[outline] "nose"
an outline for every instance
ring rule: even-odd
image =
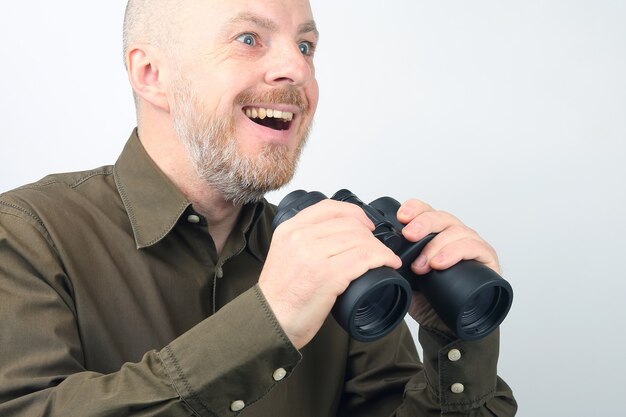
[[[265,77],[268,84],[273,86],[288,85],[300,86],[306,84],[314,75],[314,68],[311,59],[302,54],[297,44],[290,43],[282,46],[273,50],[270,56],[270,62]]]

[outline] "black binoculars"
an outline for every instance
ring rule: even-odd
[[[411,265],[425,246],[436,234],[431,234],[416,242],[407,241],[400,232],[404,226],[397,219],[396,215],[401,203],[390,197],[382,197],[368,204],[364,203],[348,190],[343,189],[334,194],[330,199],[357,204],[375,225],[374,235],[402,259],[402,267],[397,270],[386,267],[380,267],[367,272],[352,282],[337,300],[332,311],[334,318],[355,340],[368,342],[379,339],[389,333],[404,319],[409,307],[413,290],[421,291],[444,323],[462,340],[478,340],[488,335],[500,325],[510,310],[513,294],[510,284],[490,268],[474,260],[462,261],[445,270],[433,270],[421,277],[411,271]],[[301,210],[327,198],[324,194],[316,191],[312,192],[297,190],[285,196],[279,205],[273,223],[274,228],[294,216]]]

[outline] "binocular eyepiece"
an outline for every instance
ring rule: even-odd
[[[462,340],[478,340],[488,335],[499,326],[509,312],[514,293],[509,283],[488,267],[474,260],[463,261],[443,271],[433,270],[424,275],[418,276],[412,272],[410,266],[424,247],[436,234],[431,234],[416,242],[410,242],[403,237],[401,231],[404,226],[397,219],[396,214],[401,204],[391,197],[382,197],[373,201],[369,205],[364,203],[348,190],[343,189],[334,194],[331,199],[359,205],[375,225],[374,235],[402,259],[402,267],[397,270],[386,267],[372,269],[353,281],[335,303],[332,313],[337,322],[356,340],[365,342],[379,339],[389,333],[404,319],[409,307],[413,289],[422,292],[440,318]],[[273,223],[274,228],[294,216],[301,210],[327,198],[324,194],[316,191],[312,192],[297,190],[285,196],[279,205]]]

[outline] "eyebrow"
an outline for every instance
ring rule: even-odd
[[[314,34],[316,38],[319,38],[319,32],[314,21],[312,20],[307,22],[300,25],[299,28],[298,34],[310,33]]]
[[[230,25],[242,23],[252,23],[260,27],[270,31],[278,31],[278,25],[273,20],[248,12],[243,12],[228,20]],[[306,33],[313,33],[319,39],[319,32],[314,21],[312,20],[299,25],[298,30],[299,35]]]

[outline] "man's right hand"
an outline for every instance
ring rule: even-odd
[[[303,348],[320,329],[339,295],[343,293],[350,283],[370,269],[386,266],[396,269],[401,266],[400,258],[373,236],[374,225],[357,205],[327,199],[304,209],[291,219],[282,223],[275,231],[267,258],[259,279],[259,286],[278,321],[297,350]]]

